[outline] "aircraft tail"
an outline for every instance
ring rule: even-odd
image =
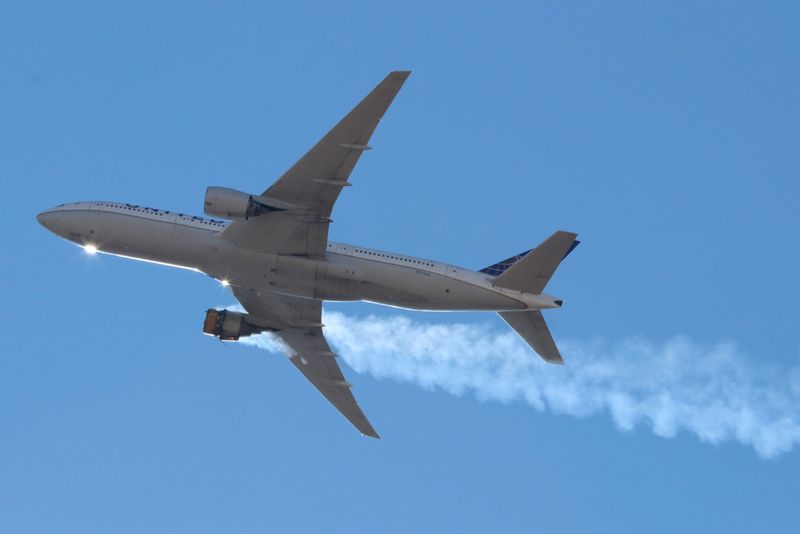
[[[488,268],[498,272],[493,283],[496,286],[528,293],[541,294],[560,263],[579,243],[576,239],[577,235],[569,232],[558,231],[534,249]],[[537,310],[499,312],[500,317],[538,354],[548,363],[563,364],[563,359],[550,333],[541,311]]]
[[[527,311],[497,312],[504,321],[540,356],[549,363],[558,364],[564,364],[563,360],[548,328],[541,311],[537,310],[531,310]]]
[[[503,262],[482,270],[482,272],[492,269],[499,272],[493,283],[496,286],[528,293],[541,294],[560,262],[580,243],[576,240],[577,234],[563,231],[557,231],[540,245],[534,249],[513,258],[509,258],[507,267]]]

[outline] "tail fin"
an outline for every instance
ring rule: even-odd
[[[579,242],[575,239],[578,234],[562,231],[557,231],[539,246],[514,260],[509,267],[503,269],[494,281],[494,285],[510,289],[517,290],[529,293],[540,294],[544,289],[559,264]]]
[[[541,311],[535,310],[527,311],[499,312],[500,317],[504,319],[513,330],[538,354],[548,363],[559,364],[564,364],[563,360],[542,315]]]

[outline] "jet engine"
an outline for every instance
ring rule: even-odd
[[[222,340],[236,341],[240,338],[260,333],[269,329],[254,324],[248,320],[247,314],[224,310],[208,309],[204,321],[203,332],[208,335],[216,337]]]
[[[210,216],[231,219],[246,219],[273,211],[288,209],[278,204],[283,204],[266,197],[252,195],[228,188],[212,186],[207,188],[204,203],[204,213]]]

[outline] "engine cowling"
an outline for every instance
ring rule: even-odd
[[[257,197],[243,192],[228,188],[212,186],[207,188],[204,203],[204,213],[210,216],[231,219],[241,219],[245,220],[251,217],[257,216],[278,209],[267,205],[259,200],[262,197]]]
[[[247,314],[226,310],[208,309],[204,321],[203,332],[208,335],[216,337],[222,340],[236,341],[241,337],[245,337],[263,332],[267,329],[249,322]]]

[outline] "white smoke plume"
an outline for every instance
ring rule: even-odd
[[[771,458],[791,450],[800,439],[800,368],[786,369],[753,365],[731,342],[704,347],[683,336],[658,344],[635,338],[616,344],[560,340],[560,349],[568,360],[565,366],[548,365],[540,360],[514,332],[485,324],[438,324],[413,321],[404,316],[384,317],[355,317],[336,312],[327,312],[324,317],[326,335],[339,356],[357,372],[415,384],[431,389],[441,389],[455,395],[474,393],[479,399],[506,402],[523,401],[537,410],[582,417],[607,411],[619,430],[630,430],[639,425],[649,426],[657,436],[672,437],[683,429],[696,435],[701,441],[716,444],[731,440],[753,447],[760,457]],[[268,335],[259,335],[245,341],[278,353],[282,346]]]

